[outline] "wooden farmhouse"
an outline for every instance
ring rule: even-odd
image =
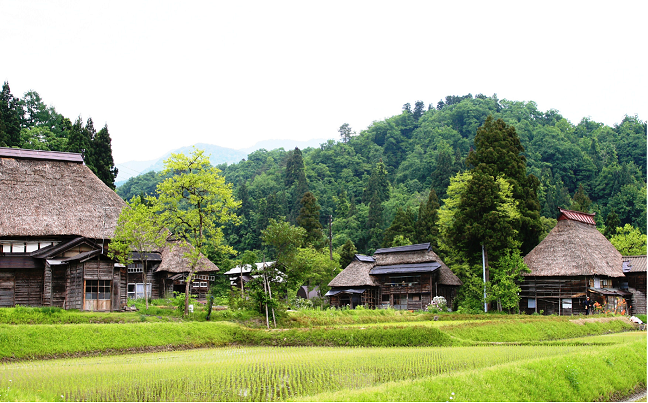
[[[646,255],[640,256],[622,256],[623,262],[622,270],[626,278],[627,284],[622,283],[622,288],[626,288],[632,294],[631,303],[631,308],[630,312],[634,315],[639,314],[647,314],[646,304],[647,272]]]
[[[224,275],[227,275],[230,282],[230,286],[232,290],[240,290],[241,286],[245,289],[245,285],[260,275],[255,273],[262,272],[265,268],[269,268],[276,262],[272,261],[270,262],[265,262],[255,263],[254,274],[252,265],[249,264],[237,266],[224,273]]]
[[[535,247],[524,259],[532,273],[525,273],[520,295],[520,310],[529,314],[542,311],[546,314],[573,315],[585,313],[584,302],[588,295],[592,302],[597,302],[606,310],[625,310],[624,301],[631,305],[633,294],[628,291],[628,284],[623,272],[623,260],[621,255],[611,243],[596,229],[594,214],[560,209],[560,213],[557,224],[542,242]]]
[[[452,306],[452,302],[456,295],[456,290],[462,283],[432,250],[429,243],[397,247],[378,249],[373,256],[355,255],[355,259],[329,283],[331,290],[326,293],[332,306],[339,307],[349,306],[351,308],[361,305],[371,308],[383,308],[392,307],[396,309],[417,310],[425,309],[435,296],[443,296],[447,300],[448,306]]]
[[[100,180],[84,165],[81,154],[72,153],[0,148],[0,307],[23,306],[52,306],[72,309],[108,311],[121,309],[129,298],[144,297],[142,256],[134,255],[135,264],[125,267],[107,257],[107,248],[121,210],[127,204]],[[153,270],[146,281],[151,285],[149,293],[155,298],[176,290],[184,291],[182,273],[189,273],[188,264],[182,257],[182,250],[169,244],[161,251],[151,251],[147,255],[148,263]],[[218,268],[205,258],[191,293],[201,296],[208,288],[210,280]]]

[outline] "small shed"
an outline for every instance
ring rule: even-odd
[[[632,294],[631,303],[631,312],[633,315],[640,314],[647,314],[646,304],[647,272],[646,255],[641,255],[639,256],[623,256],[622,270],[626,278],[625,288]]]
[[[375,258],[359,254],[356,254],[351,263],[328,284],[331,289],[325,294],[328,298],[331,305],[337,307],[343,307],[347,306],[352,309],[359,305],[366,306],[370,308],[374,308],[379,305],[379,293],[380,289],[379,284],[374,277],[370,275],[370,271],[375,265]]]
[[[186,284],[185,281],[187,276],[191,270],[190,262],[184,255],[191,250],[192,246],[183,246],[177,241],[167,242],[167,244],[161,253],[161,261],[158,267],[154,271],[155,282],[162,295],[168,295],[174,292],[184,293]],[[215,280],[215,276],[219,270],[217,266],[201,254],[190,287],[190,291],[193,296],[199,299],[206,299],[211,283]],[[152,289],[155,290],[156,286],[155,284]]]

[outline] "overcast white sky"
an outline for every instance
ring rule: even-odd
[[[12,1],[0,0],[0,80],[9,82],[13,94],[20,97],[31,88],[68,118],[92,117],[97,130],[107,123],[111,134],[115,162],[155,159],[168,150],[202,141],[230,148],[246,148],[263,139],[288,139],[337,138],[339,125],[347,122],[358,132],[377,120],[398,114],[404,102],[436,103],[447,95],[484,94],[519,101],[534,100],[541,110],[556,109],[574,124],[586,116],[609,125],[619,123],[626,113],[646,120],[646,14],[648,2],[644,1],[354,1]]]

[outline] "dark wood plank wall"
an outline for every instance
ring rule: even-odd
[[[53,265],[51,271],[52,275],[52,279],[51,288],[52,292],[51,301],[51,306],[59,307],[63,307],[65,302],[66,294],[66,275],[67,267],[64,265]]]
[[[69,263],[66,277],[67,281],[66,280],[67,295],[65,305],[65,309],[77,309],[81,310],[83,306],[84,279],[83,278],[83,263],[73,263]]]
[[[0,269],[0,307],[11,307],[15,305],[14,301],[15,279],[15,269]]]
[[[43,300],[43,290],[44,274],[43,269],[20,269],[15,271],[15,282],[14,301],[16,305],[27,306],[42,306]]]
[[[119,308],[120,308],[127,305],[127,284],[128,276],[127,269],[125,268],[120,268],[119,271],[120,275],[120,279],[119,284],[121,292],[120,293],[120,297]]]
[[[43,306],[51,306],[52,300],[52,267],[47,263],[45,264],[44,273],[43,296],[42,302]]]
[[[373,276],[380,285],[380,301],[382,301],[382,295],[389,295],[390,299],[389,303],[393,308],[394,304],[394,295],[407,295],[407,310],[418,310],[425,309],[433,297],[434,291],[438,288],[436,283],[439,274],[436,271],[431,273],[421,273],[420,284],[410,285],[390,285],[390,277],[398,277],[398,274],[386,275],[377,275]],[[419,301],[415,301],[411,300],[409,295],[419,295]],[[404,276],[411,274],[402,274]]]
[[[634,315],[637,314],[646,314],[647,310],[646,290],[647,286],[647,277],[646,272],[631,272],[626,274],[629,290],[633,295],[632,301],[630,303],[632,307],[630,312]]]
[[[83,263],[84,267],[84,279],[89,280],[113,280],[113,272],[114,264],[112,261],[102,260],[97,260],[93,259]]]

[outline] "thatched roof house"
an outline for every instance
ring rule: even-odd
[[[5,148],[0,147],[0,237],[28,237],[81,236],[92,239],[111,239],[119,214],[126,203],[113,191],[109,188],[84,164],[81,154]]]
[[[108,241],[113,237],[118,217],[126,203],[86,167],[80,154],[72,153],[4,148],[0,148],[0,306],[53,306],[89,310],[115,310],[126,304],[127,298],[144,297],[144,288],[153,298],[162,296],[173,289],[178,283],[168,277],[190,271],[181,248],[167,248],[160,254],[150,250],[146,255],[149,264],[155,271],[147,270],[146,280],[142,264],[143,256],[133,255],[135,262],[127,268],[106,257]],[[210,276],[202,274],[218,271],[217,267],[203,257],[197,281],[191,290],[200,296],[207,292]]]
[[[616,249],[596,228],[594,220],[594,214],[590,214],[561,209],[557,224],[541,243],[536,246],[523,260],[531,270],[531,273],[525,273],[525,276],[592,276],[623,277],[622,266],[622,256]]]
[[[521,286],[521,310],[531,313],[541,311],[547,313],[570,314],[585,313],[583,302],[587,296],[604,303],[614,297],[628,297],[628,293],[620,289],[619,281],[625,277],[622,268],[622,256],[616,249],[596,228],[595,215],[563,209],[559,209],[559,215],[557,224],[541,243],[536,246],[524,259],[531,272],[524,274],[525,280]]]
[[[429,243],[379,249],[372,256],[356,255],[353,261],[328,284],[332,288],[327,294],[332,306],[356,306],[360,304],[371,307],[393,307],[399,309],[425,309],[435,295],[444,296],[450,305],[461,282],[432,250]]]

